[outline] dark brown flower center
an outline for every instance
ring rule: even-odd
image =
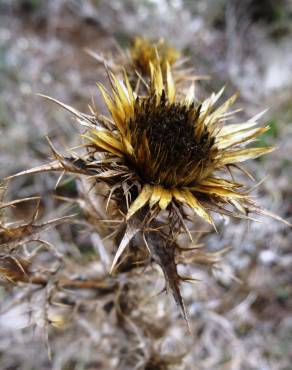
[[[211,148],[215,143],[206,127],[196,140],[195,132],[197,120],[199,118],[201,106],[195,107],[191,105],[176,103],[168,103],[164,90],[159,101],[154,93],[147,98],[142,100],[137,98],[135,105],[134,116],[130,119],[129,126],[131,134],[131,141],[134,148],[137,160],[135,164],[141,178],[148,182],[158,183],[170,187],[180,185],[186,185],[183,181],[189,181],[188,174],[197,167],[204,166],[209,160],[209,155]],[[147,145],[150,150],[142,147]]]

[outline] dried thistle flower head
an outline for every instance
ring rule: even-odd
[[[150,73],[149,84],[145,83],[143,93],[137,94],[132,87],[126,74],[122,80],[109,71],[111,89],[110,93],[102,84],[98,85],[111,117],[100,115],[95,109],[91,107],[91,115],[81,113],[69,106],[50,98],[75,115],[80,123],[86,127],[85,144],[86,152],[81,157],[70,150],[70,157],[65,158],[52,147],[56,160],[49,164],[19,174],[53,171],[69,172],[89,176],[94,184],[101,183],[107,184],[108,198],[107,205],[112,198],[118,211],[125,216],[120,229],[120,237],[117,241],[118,248],[114,258],[111,271],[121,260],[121,256],[131,240],[128,256],[133,252],[131,268],[141,262],[137,253],[141,248],[147,250],[150,259],[160,265],[167,283],[184,317],[186,318],[183,301],[180,294],[179,285],[181,281],[190,279],[179,276],[177,269],[177,252],[181,249],[177,242],[177,238],[182,229],[191,236],[185,221],[190,216],[184,211],[188,207],[202,219],[214,225],[210,211],[247,218],[249,212],[262,213],[249,195],[250,189],[246,186],[235,181],[231,171],[233,167],[240,168],[239,163],[271,152],[273,148],[245,147],[268,129],[268,127],[256,128],[257,122],[261,114],[244,123],[237,123],[224,126],[225,120],[231,118],[236,111],[227,112],[237,97],[233,96],[221,105],[216,104],[224,92],[224,88],[200,103],[195,100],[193,83],[184,96],[177,86],[168,62],[164,73],[160,65],[156,66],[150,63],[149,67]],[[168,210],[162,214],[167,218],[156,218],[160,211]],[[203,256],[203,261],[209,264],[208,256]]]
[[[155,67],[160,66],[164,72],[168,62],[171,66],[178,60],[180,56],[180,52],[176,49],[168,44],[164,39],[161,39],[156,42],[151,42],[150,40],[140,37],[136,37],[133,42],[130,52],[131,59],[136,69],[146,75],[150,72],[149,66],[151,62]]]
[[[89,141],[90,153],[91,158],[98,152],[103,152],[103,160],[95,170],[116,190],[121,187],[127,198],[131,198],[126,218],[130,219],[136,212],[145,207],[152,211],[164,210],[173,206],[188,206],[207,222],[213,223],[207,208],[215,208],[224,211],[224,206],[231,206],[244,213],[252,203],[243,186],[232,179],[227,180],[224,174],[227,169],[249,159],[271,152],[274,148],[243,148],[269,128],[253,128],[257,123],[258,116],[242,124],[223,125],[225,119],[232,114],[226,112],[235,100],[236,95],[232,96],[221,106],[213,108],[223,92],[223,89],[198,105],[195,101],[193,85],[189,90],[184,99],[177,99],[176,89],[169,63],[165,79],[159,65],[157,68],[150,63],[151,79],[147,94],[143,96],[136,96],[133,91],[126,76],[124,82],[117,79],[114,75],[110,73],[112,95],[100,84],[99,87],[112,118],[102,119],[97,115],[93,118],[103,124],[90,127],[86,137]]]

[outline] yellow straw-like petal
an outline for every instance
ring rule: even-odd
[[[162,193],[162,187],[158,185],[154,186],[153,187],[153,192],[151,196],[150,203],[150,207],[152,207],[157,203],[158,203],[161,197]]]
[[[179,189],[174,189],[173,188],[172,193],[175,199],[182,203],[185,203],[186,201],[185,197],[184,196],[184,191]]]
[[[163,210],[167,208],[172,199],[172,192],[169,190],[162,188],[162,192],[159,203],[159,207]]]
[[[219,99],[222,95],[225,89],[225,87],[223,87],[217,94],[213,93],[212,92],[211,96],[202,102],[201,112],[204,113],[208,110],[213,106],[215,105],[215,104]]]
[[[251,140],[257,137],[270,129],[267,125],[266,127],[258,128],[250,130],[242,131],[226,136],[222,139],[220,139],[217,143],[217,147],[220,149],[225,149]]]
[[[156,67],[155,68],[151,62],[150,61],[149,67],[150,65],[151,80],[153,84],[155,92],[160,97],[164,88],[162,72],[160,66]]]
[[[119,109],[123,109],[123,110],[128,116],[133,114],[133,103],[130,96],[129,91],[126,87],[123,82],[118,80],[113,73],[112,75],[111,73],[111,78],[114,84],[115,89],[117,93],[116,100],[117,104],[119,104],[120,102]]]
[[[121,134],[122,138],[123,139],[121,139],[125,149],[126,153],[130,155],[130,156],[134,156],[134,149],[133,147],[127,138],[122,135]]]
[[[167,76],[166,78],[167,82],[167,92],[168,98],[170,103],[173,103],[175,100],[175,85],[171,71],[171,69],[169,64],[167,61],[167,68],[166,66]]]
[[[111,132],[109,132],[101,130],[90,130],[90,133],[94,135],[97,138],[110,145],[116,149],[120,151],[123,151],[123,147],[121,142],[112,135]]]
[[[239,94],[235,94],[232,96],[223,104],[216,110],[211,114],[210,114],[206,120],[205,124],[207,125],[211,125],[219,120],[221,117],[229,108],[234,102],[236,99],[238,95]]]
[[[125,71],[124,75],[124,79],[126,84],[126,86],[128,93],[129,101],[132,106],[134,106],[135,100],[135,98],[133,90],[131,86],[127,75]]]
[[[198,185],[197,187],[192,187],[191,190],[194,191],[211,195],[214,195],[222,197],[231,198],[244,198],[245,196],[244,194],[236,192],[226,188],[222,187],[202,186]]]
[[[106,91],[102,84],[98,84],[98,86],[104,100],[109,111],[112,116],[115,123],[120,132],[123,133],[125,130],[124,115],[124,111],[119,111],[115,104],[112,100],[111,98]]]
[[[204,208],[189,190],[182,190],[174,189],[172,192],[174,197],[180,202],[185,203],[189,206],[201,217],[209,223],[213,224],[213,221],[209,215],[205,210]]]
[[[243,123],[231,124],[227,125],[221,128],[219,134],[218,132],[218,137],[228,137],[233,135],[239,132],[244,132],[248,130],[254,126],[257,125],[257,122],[245,122],[247,123]]]
[[[246,122],[244,123],[240,123],[227,125],[221,128],[220,133],[219,131],[218,136],[224,136],[236,133],[240,131],[246,130],[256,125],[261,117],[266,113],[266,110],[264,110],[253,117]]]
[[[184,192],[184,196],[189,206],[194,209],[195,212],[201,217],[208,222],[208,223],[213,224],[213,221],[210,216],[205,210],[204,208],[191,192],[189,190],[185,190]]]
[[[195,87],[194,83],[192,83],[189,88],[185,98],[185,103],[188,105],[192,104],[194,102],[195,96]]]
[[[119,141],[111,136],[110,134],[103,132],[94,131],[91,133],[95,136],[94,137],[87,135],[82,135],[82,137],[86,138],[99,148],[103,150],[118,156],[121,157],[125,154],[124,153],[123,147]]]
[[[140,209],[148,202],[152,194],[153,190],[153,189],[150,185],[146,184],[138,196],[135,200],[131,205],[128,211],[126,218],[127,220],[130,218]]]
[[[227,189],[237,189],[242,187],[242,185],[238,183],[232,182],[222,178],[210,177],[208,177],[200,182],[200,185],[206,186],[219,187],[223,187]]]
[[[231,152],[224,153],[224,154],[220,160],[220,165],[232,164],[233,163],[239,162],[243,162],[247,160],[256,158],[262,155],[272,152],[276,148],[272,147],[266,147],[262,148],[253,148],[236,150]]]

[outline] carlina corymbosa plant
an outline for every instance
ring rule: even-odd
[[[108,213],[109,219],[117,216],[122,217],[116,242],[116,251],[110,272],[118,273],[119,268],[129,257],[132,266],[139,266],[155,262],[161,267],[168,286],[181,310],[182,314],[186,318],[184,306],[180,291],[180,283],[185,279],[177,273],[177,257],[181,250],[177,242],[178,236],[184,232],[192,238],[189,226],[200,218],[215,227],[211,212],[249,219],[251,213],[261,214],[263,211],[250,196],[250,187],[234,180],[233,169],[239,170],[248,177],[250,175],[241,167],[241,163],[271,152],[273,147],[245,147],[268,129],[268,127],[256,127],[261,113],[244,123],[236,123],[225,125],[225,121],[232,118],[237,111],[228,111],[236,99],[236,94],[222,104],[217,104],[225,89],[213,94],[199,104],[194,95],[194,87],[192,83],[184,95],[177,89],[170,64],[166,61],[164,73],[160,64],[149,63],[149,83],[144,82],[143,94],[133,90],[126,73],[122,80],[109,70],[110,91],[98,83],[101,94],[109,112],[108,116],[101,115],[93,106],[90,114],[84,114],[69,106],[50,98],[75,115],[78,121],[85,129],[82,156],[72,149],[69,156],[63,156],[52,147],[56,161],[23,173],[31,173],[50,171],[56,171],[79,174],[91,181],[98,191],[98,184],[104,184],[102,192],[106,189],[107,197],[107,205],[112,204]],[[141,255],[148,257],[141,262]]]

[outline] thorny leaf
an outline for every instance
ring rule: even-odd
[[[24,259],[19,257],[7,255],[6,255],[1,256],[0,254],[0,277],[10,282],[16,283],[17,282],[23,282],[28,281],[30,273],[29,269],[31,264],[30,261]]]
[[[0,210],[6,208],[11,207],[17,204],[27,201],[35,200],[39,200],[41,198],[38,196],[34,196],[36,197],[31,197],[23,198],[19,199],[4,203],[5,202],[1,203],[0,204]]]
[[[65,222],[72,222],[74,215],[70,215],[54,219],[41,223],[34,223],[34,219],[31,222],[16,226],[1,226],[0,231],[0,246],[3,253],[4,249],[13,250],[16,246],[21,245],[25,243],[30,241],[34,241],[38,240],[40,233],[50,228]]]
[[[22,171],[14,175],[7,177],[6,180],[9,180],[20,176],[36,174],[46,172],[61,172],[66,171],[67,173],[84,174],[90,174],[90,171],[85,169],[87,168],[84,161],[73,158],[67,158],[63,157],[51,162],[50,163],[35,167],[31,169]],[[94,174],[94,172],[91,173]]]
[[[114,273],[113,272],[119,259],[128,245],[132,238],[137,234],[140,229],[140,228],[137,224],[136,219],[131,219],[127,224],[126,230],[122,239],[120,243],[111,266],[110,273]]]
[[[151,253],[151,256],[156,263],[160,266],[162,270],[169,289],[170,289],[177,305],[180,309],[182,316],[185,320],[187,324],[189,331],[191,331],[190,326],[185,307],[183,299],[181,295],[180,289],[179,285],[180,285],[181,278],[178,274],[177,270],[177,266],[175,260],[175,243],[163,239],[160,234],[154,232],[150,232],[147,236],[147,242],[149,241],[148,245]]]

